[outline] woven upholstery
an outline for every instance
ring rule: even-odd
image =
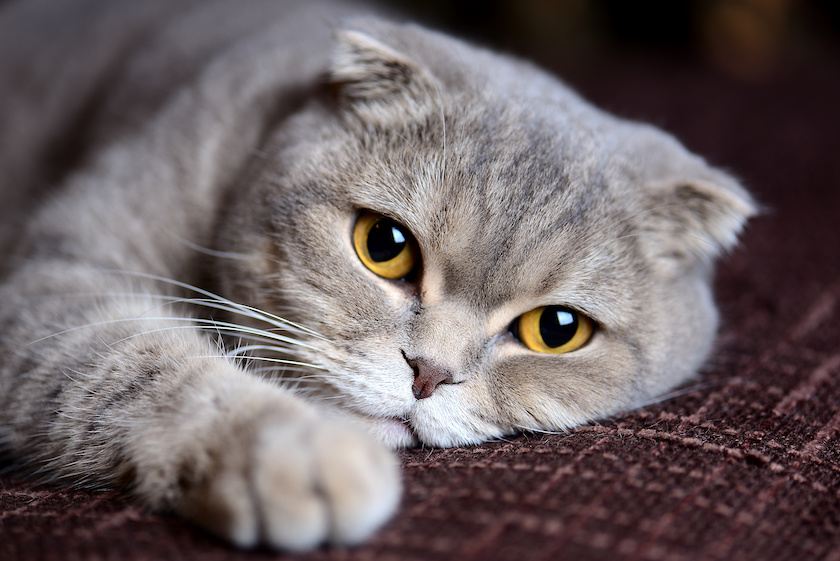
[[[688,146],[741,177],[765,207],[764,216],[751,223],[742,247],[721,263],[717,290],[724,322],[718,347],[702,377],[682,389],[679,395],[636,411],[561,435],[530,435],[470,448],[402,452],[406,488],[400,514],[367,544],[355,549],[326,549],[298,558],[348,560],[653,560],[840,560],[840,156],[840,64],[835,60],[788,72],[762,84],[743,84],[701,69],[668,62],[608,66],[572,72],[571,81],[590,99],[623,115],[651,120],[682,137]],[[287,558],[267,551],[239,552],[171,517],[149,514],[116,496],[52,488],[6,477],[0,479],[0,559],[38,560],[245,559]]]

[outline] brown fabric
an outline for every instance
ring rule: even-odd
[[[840,560],[840,225],[840,65],[832,61],[754,85],[734,82],[708,72],[667,62],[600,67],[572,73],[572,82],[597,103],[627,116],[647,118],[679,135],[691,147],[740,175],[766,207],[765,216],[753,223],[744,239],[745,245],[722,264],[717,288],[725,322],[720,342],[704,376],[675,397],[616,418],[559,435],[530,435],[472,448],[404,451],[405,491],[401,513],[366,545],[355,549],[324,549],[301,559],[364,560],[696,560]],[[265,551],[242,553],[170,517],[149,514],[115,496],[52,488],[0,477],[0,559],[38,560],[245,559],[287,558]]]

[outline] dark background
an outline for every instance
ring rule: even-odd
[[[597,73],[597,65],[607,59],[629,60],[644,57],[678,59],[689,64],[699,64],[737,79],[759,83],[770,79],[793,66],[837,54],[840,25],[840,3],[830,0],[813,1],[783,0],[554,0],[389,0],[388,4],[395,6],[437,27],[447,29],[461,36],[492,45],[536,61],[554,69],[582,72],[586,68]]]

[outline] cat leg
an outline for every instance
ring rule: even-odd
[[[223,357],[223,351],[161,298],[141,295],[156,292],[135,281],[126,286],[77,266],[43,264],[22,269],[0,289],[0,420],[0,449],[40,475],[81,485],[126,489],[153,509],[176,512],[242,547],[261,544],[300,551],[325,542],[352,544],[363,540],[393,513],[399,500],[399,476],[393,457],[372,438],[342,423],[328,420],[315,406],[269,382],[244,371]]]

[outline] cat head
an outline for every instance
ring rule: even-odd
[[[366,20],[338,33],[328,89],[276,129],[221,227],[220,246],[248,256],[221,266],[225,295],[284,317],[320,334],[297,334],[308,346],[290,352],[290,358],[321,367],[299,373],[301,390],[357,415],[393,447],[421,442],[435,447],[475,443],[521,430],[558,430],[637,405],[694,375],[710,351],[718,322],[709,284],[714,260],[732,245],[754,207],[749,195],[730,177],[714,169],[659,129],[614,118],[590,106],[556,79],[526,63],[485,51],[420,28]]]

